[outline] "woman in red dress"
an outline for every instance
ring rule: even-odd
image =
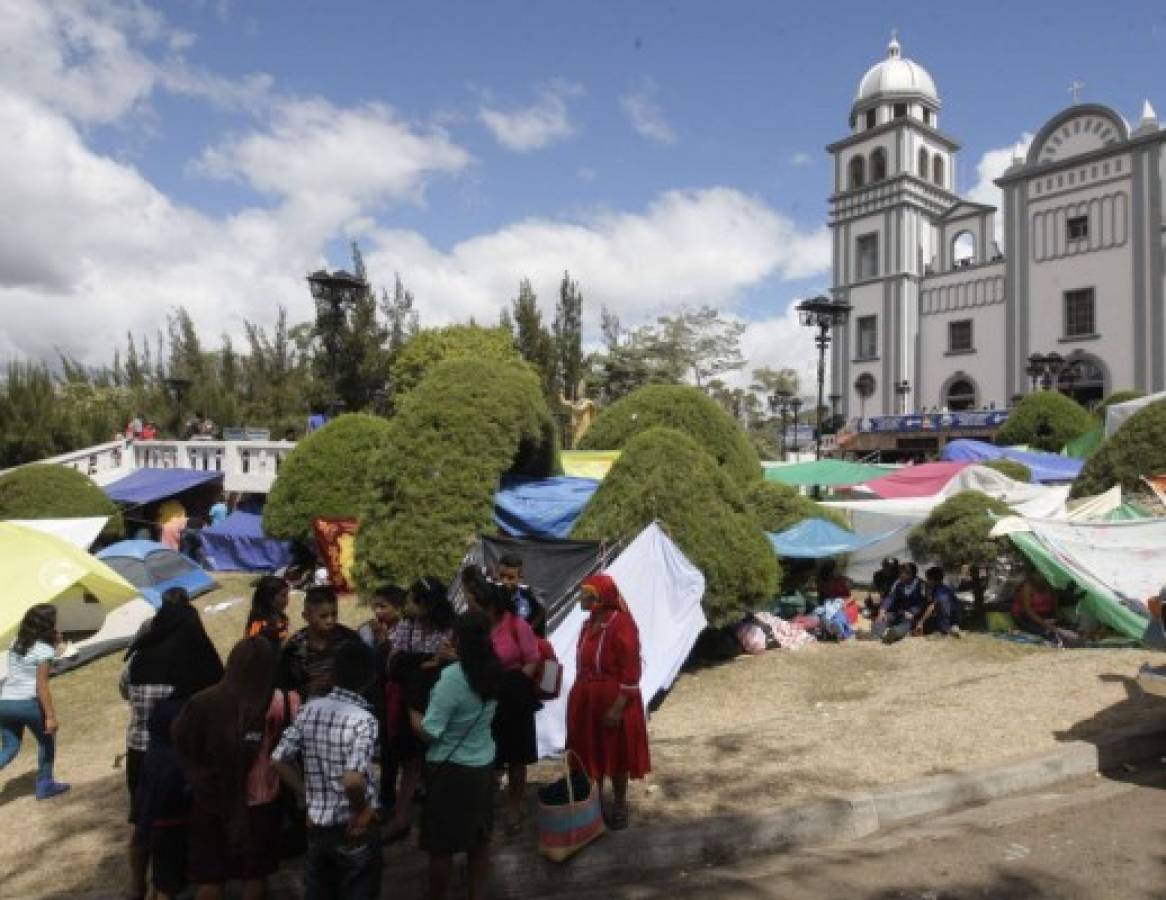
[[[641,651],[638,630],[614,580],[605,573],[583,580],[580,605],[591,614],[579,636],[576,679],[569,696],[567,718],[567,748],[577,754],[589,775],[596,780],[601,793],[605,777],[612,781],[614,803],[608,817],[608,825],[613,831],[625,828],[628,822],[627,791],[629,777],[640,779],[651,770],[644,708],[639,687],[641,675]]]

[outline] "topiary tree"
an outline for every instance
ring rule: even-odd
[[[435,365],[421,384],[407,395],[392,423],[388,447],[373,458],[369,471],[368,490],[355,545],[355,578],[364,587],[391,582],[405,584],[427,573],[451,580],[476,534],[492,528],[495,495],[501,476],[509,472],[536,477],[551,475],[557,467],[558,445],[554,424],[546,405],[539,378],[528,365],[477,359],[451,359]]]
[[[1110,406],[1123,403],[1146,396],[1145,392],[1137,389],[1123,389],[1112,393],[1097,404],[1093,409],[1094,416],[1104,422],[1106,417],[1106,412]]]
[[[437,364],[450,359],[473,359],[520,363],[522,358],[515,346],[512,333],[504,327],[485,327],[474,324],[460,324],[438,328],[421,330],[407,342],[390,364],[390,381],[397,399],[417,387],[425,377]]]
[[[1141,487],[1140,476],[1166,472],[1166,399],[1145,406],[1124,422],[1119,429],[1088,458],[1080,474],[1072,485],[1071,497],[1089,496],[1100,493],[1119,483],[1125,491]]]
[[[821,518],[848,530],[850,526],[845,516],[837,510],[826,507],[801,494],[796,488],[784,484],[763,481],[749,486],[745,494],[746,504],[763,530],[775,533],[785,530],[808,518]]]
[[[927,519],[908,534],[907,545],[916,561],[941,564],[948,572],[959,572],[965,565],[969,567],[974,598],[974,617],[978,625],[983,623],[987,571],[1002,552],[1003,546],[989,535],[997,517],[1010,515],[1011,511],[1006,504],[979,491],[965,490],[950,497],[932,510]]]
[[[124,534],[124,523],[121,511],[109,497],[84,474],[68,467],[54,464],[29,464],[0,475],[0,520],[87,517],[108,517],[108,521],[101,534],[106,538],[118,538]]]
[[[780,568],[773,549],[746,504],[741,489],[723,468],[690,437],[675,429],[656,427],[632,436],[574,527],[573,537],[589,539],[612,539],[632,536],[657,519],[680,548],[706,576],[704,607],[710,620],[721,625],[733,620],[744,611],[772,598],[780,588]]]
[[[1028,394],[1014,407],[995,438],[998,445],[1024,444],[1049,452],[1059,452],[1066,444],[1095,427],[1095,421],[1089,412],[1073,400],[1057,391],[1047,390]]]
[[[264,507],[264,531],[278,539],[312,541],[311,521],[318,517],[355,517],[359,515],[367,490],[367,474],[372,456],[387,445],[390,432],[389,422],[382,418],[364,414],[346,414],[337,417],[301,440],[284,461]]]
[[[719,405],[698,388],[685,385],[669,385],[661,384],[642,387],[604,410],[579,443],[578,450],[621,450],[639,433],[658,426],[676,429],[694,439],[699,447],[712,456],[739,485],[747,485],[762,478],[760,461],[747,435]]]
[[[1031,482],[1032,473],[1028,466],[1014,460],[1002,458],[988,461],[983,463],[985,467],[993,469],[1013,480],[1026,483]]]

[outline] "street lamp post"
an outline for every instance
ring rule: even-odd
[[[801,302],[797,307],[800,322],[804,326],[818,329],[815,338],[815,345],[818,351],[817,384],[817,427],[815,455],[817,459],[821,459],[822,427],[822,412],[824,404],[825,350],[830,346],[831,328],[843,326],[847,322],[852,306],[844,301],[834,301],[822,295]]]
[[[793,422],[793,443],[792,452],[795,457],[795,462],[797,461],[799,434],[799,414],[804,402],[799,398],[795,397],[790,400],[789,406],[792,412]]]
[[[792,395],[790,391],[782,389],[769,396],[768,401],[771,413],[775,415],[780,414],[781,429],[780,436],[780,445],[782,462],[786,456],[786,422]]]
[[[1043,390],[1055,389],[1062,393],[1070,394],[1073,386],[1077,379],[1077,373],[1072,363],[1056,352],[1045,355],[1036,352],[1028,357],[1025,373],[1029,376],[1032,391],[1036,391],[1038,386]]]
[[[316,331],[322,337],[330,395],[328,404],[330,412],[334,412],[342,403],[340,392],[341,350],[339,340],[345,316],[345,309],[368,290],[368,283],[364,278],[341,270],[331,273],[321,269],[306,276],[316,307]]]

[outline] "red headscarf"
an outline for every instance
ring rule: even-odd
[[[593,609],[596,612],[611,611],[630,612],[613,578],[605,573],[600,573],[584,579],[581,586],[593,590],[597,599]]]

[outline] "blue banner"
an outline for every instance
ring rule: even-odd
[[[1008,417],[1009,410],[981,410],[971,411],[884,416],[860,420],[860,432],[888,432],[939,431],[978,428],[995,428],[1001,426]]]

